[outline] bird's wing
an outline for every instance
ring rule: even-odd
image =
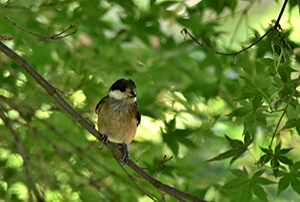
[[[137,107],[137,112],[136,116],[137,122],[137,126],[138,126],[141,120],[141,115],[138,104],[135,102],[135,103]]]
[[[98,112],[102,105],[105,101],[106,98],[107,100],[108,96],[106,96],[102,98],[97,105],[95,109],[95,113],[98,114]]]

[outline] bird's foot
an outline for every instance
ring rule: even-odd
[[[129,156],[129,152],[128,145],[124,143],[120,144],[118,144],[123,154],[122,158],[120,159],[119,160],[122,165],[123,165],[127,164],[130,158]]]
[[[102,145],[107,142],[108,138],[108,136],[104,134],[102,134],[102,139],[99,146],[99,149],[101,149]]]

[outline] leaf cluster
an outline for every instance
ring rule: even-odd
[[[18,25],[39,34],[54,35],[67,28],[72,24],[78,24],[76,34],[55,42],[43,40],[24,32],[1,17],[0,34],[13,36],[14,40],[4,42],[22,56],[50,83],[61,91],[64,99],[92,123],[96,122],[95,107],[99,100],[106,95],[110,85],[120,77],[131,77],[137,85],[138,102],[143,117],[135,140],[130,146],[130,157],[151,174],[166,183],[210,201],[288,201],[297,200],[300,193],[298,145],[300,131],[299,78],[299,66],[300,60],[298,42],[294,37],[297,32],[293,10],[297,9],[297,1],[289,1],[289,10],[284,10],[284,15],[291,17],[290,25],[281,24],[281,29],[274,30],[263,40],[247,51],[240,53],[235,57],[218,55],[184,38],[179,32],[184,28],[190,30],[193,35],[212,49],[225,52],[234,52],[254,42],[271,27],[265,24],[256,25],[255,15],[261,19],[268,14],[270,19],[276,18],[282,6],[275,1],[267,5],[262,1],[252,1],[241,11],[242,1],[232,0],[219,1],[203,0],[193,4],[183,1],[134,1],[130,0],[96,1],[55,0],[45,1],[24,1],[14,1],[0,9],[1,14],[13,19]],[[2,119],[0,121],[0,201],[34,201],[35,196],[28,182],[28,177],[35,182],[35,186],[47,201],[139,201],[148,200],[147,196],[133,185],[107,149],[98,149],[98,142],[60,109],[32,78],[17,65],[4,56],[0,54],[0,110],[5,114],[18,137],[16,141]],[[176,199],[164,195],[129,171],[136,183],[157,200],[172,201]],[[24,161],[18,146],[20,142],[29,158]],[[255,5],[263,7],[275,6],[267,12],[259,12]],[[175,157],[161,164],[164,155]],[[25,163],[30,168],[28,173],[25,167]],[[229,158],[230,173],[227,168]],[[249,29],[242,28],[244,23]],[[248,36],[241,40],[239,36]]]

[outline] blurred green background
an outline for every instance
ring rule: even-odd
[[[234,63],[235,57],[218,55],[199,46],[189,38],[180,33],[184,27],[210,48],[226,53],[238,51],[252,43],[267,31],[277,18],[283,3],[279,0],[249,1],[226,0],[222,1],[198,0],[183,1],[127,0],[96,1],[72,0],[52,0],[22,1],[12,0],[9,5],[0,9],[0,34],[14,36],[13,40],[5,41],[6,45],[26,59],[47,81],[57,88],[70,94],[62,94],[69,104],[85,117],[96,123],[95,106],[102,97],[106,95],[111,83],[122,77],[132,78],[137,85],[138,101],[142,115],[142,120],[135,139],[130,145],[130,158],[142,167],[151,167],[161,162],[165,155],[174,158],[162,166],[145,170],[152,175],[157,175],[158,180],[209,201],[274,201],[283,202],[298,201],[300,192],[300,172],[296,166],[299,159],[299,134],[300,130],[298,92],[293,90],[299,74],[299,19],[299,10],[296,0],[289,2],[280,23],[282,30],[272,33],[254,47],[238,55]],[[0,201],[36,201],[33,185],[45,201],[151,201],[131,181],[106,148],[98,149],[99,142],[59,107],[44,90],[21,68],[3,54],[0,54],[0,109],[8,119],[20,142],[16,140],[9,129],[0,118]],[[231,164],[229,159],[206,162],[220,154],[233,149],[225,134],[232,139],[244,140],[245,134],[254,139],[239,158]],[[283,149],[294,148],[283,154],[289,161],[280,156],[277,164],[267,163],[263,165],[259,160],[265,153],[260,148],[268,148],[279,120],[279,127],[272,148],[280,143]],[[48,41],[24,32],[2,17],[7,16],[21,26],[35,33],[43,35],[55,35],[72,25],[78,25],[67,33],[78,29],[76,33],[59,41]],[[137,176],[136,181],[145,190],[159,201],[163,200],[159,192]],[[18,144],[22,144],[29,163],[29,171],[34,184],[30,187]],[[287,103],[289,107],[284,119],[279,119]],[[288,181],[280,179],[296,179],[289,187]],[[172,197],[166,196],[166,201],[176,201]],[[261,179],[253,173],[261,172]],[[131,174],[136,176],[129,168],[125,166]],[[277,179],[275,172],[279,169]],[[231,182],[237,182],[234,187]],[[1,0],[2,5],[7,1]]]

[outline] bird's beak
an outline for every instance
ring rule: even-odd
[[[131,91],[133,92],[130,92],[129,97],[133,98],[137,96],[135,92]]]

